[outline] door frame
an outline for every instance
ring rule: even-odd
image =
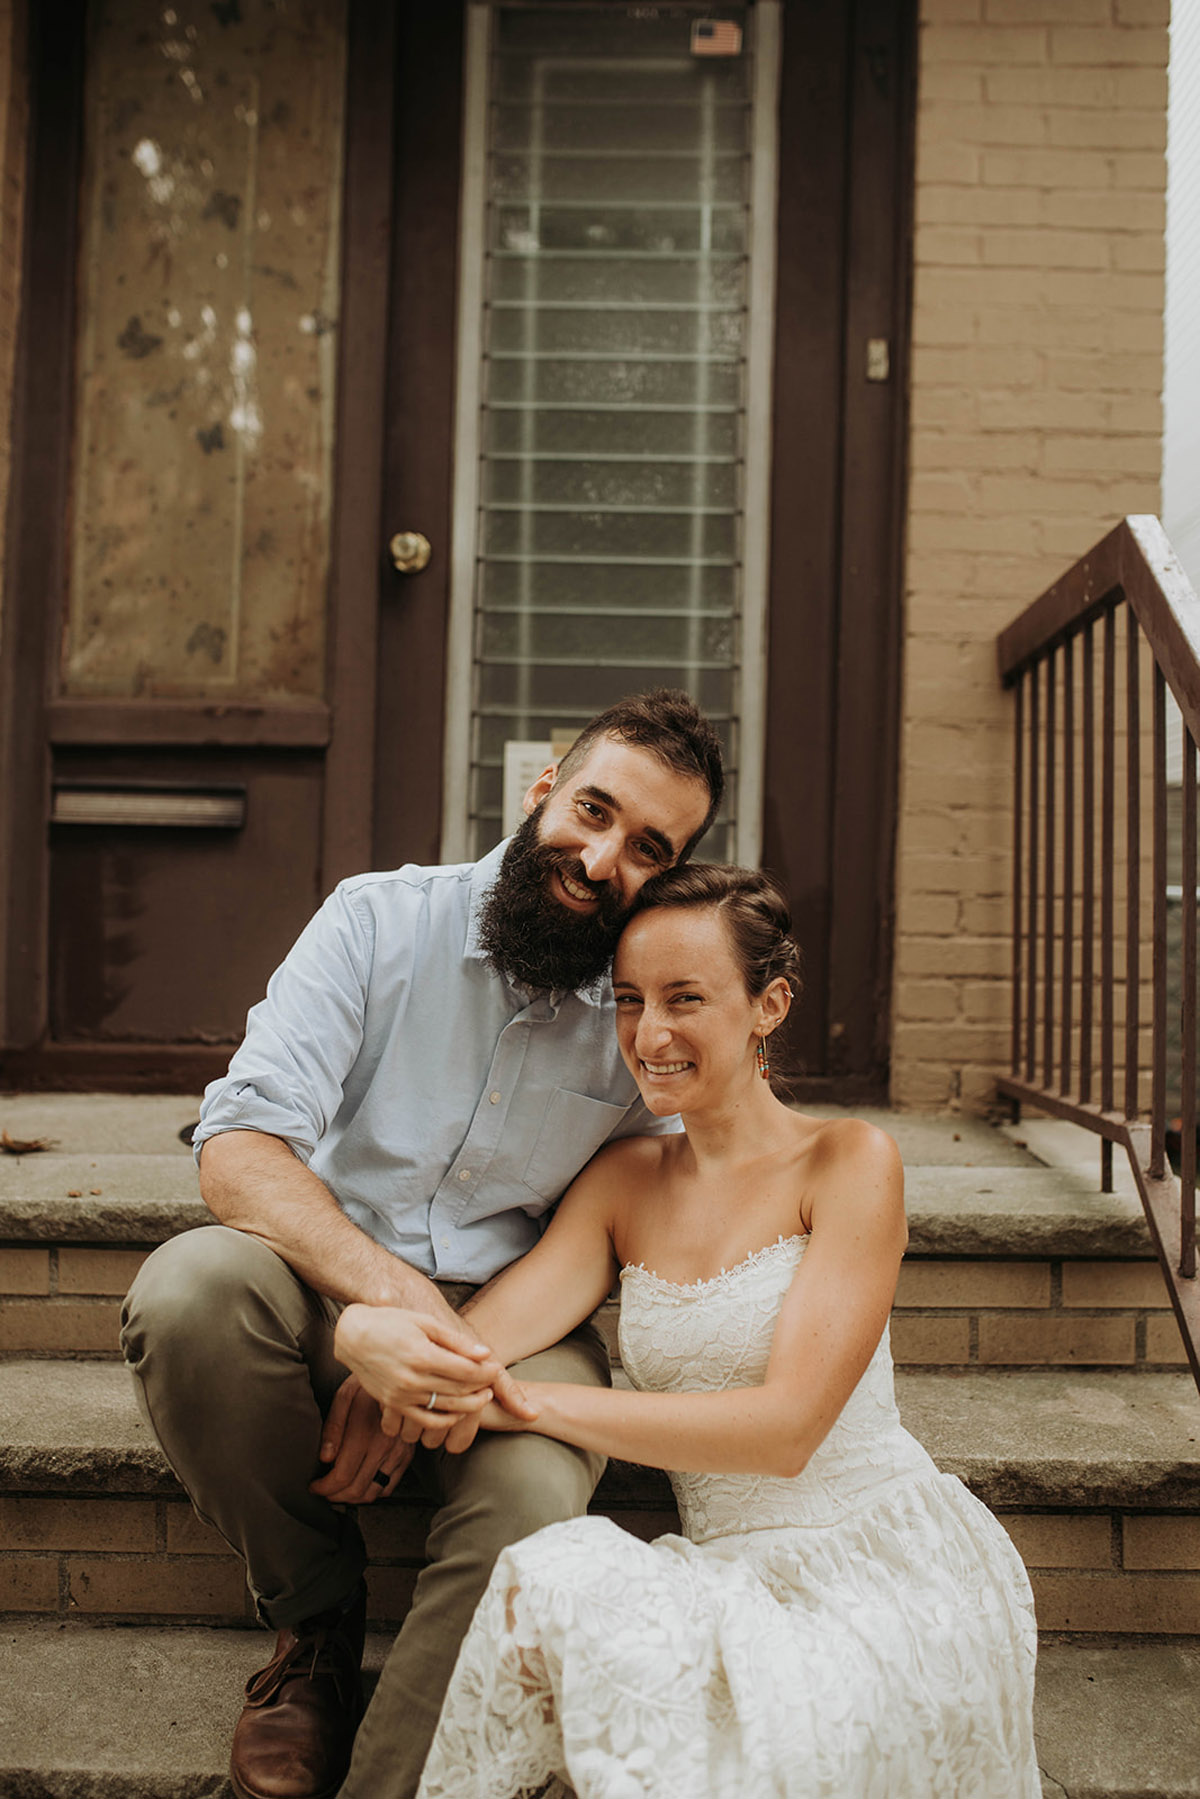
[[[782,880],[813,977],[790,1034],[802,1069],[794,1089],[800,1098],[885,1101],[889,1076],[894,847],[898,799],[912,194],[916,99],[917,0],[784,0],[781,58],[767,671],[762,864]],[[434,544],[434,560],[395,597],[396,576],[385,572],[380,621],[380,729],[376,761],[376,862],[440,860],[452,514],[447,508],[453,459],[457,220],[461,169],[462,81],[445,77],[450,36],[457,32],[461,67],[464,2],[460,7],[398,9],[442,17],[401,22],[413,57],[434,79],[404,99],[399,120],[393,299],[424,346],[443,345],[413,368],[402,344],[392,343],[384,529],[421,528]],[[422,232],[417,177],[438,182],[441,242]],[[402,757],[389,744],[388,717],[403,716],[428,756]],[[866,345],[871,337],[888,341],[891,367],[886,382],[866,379]],[[828,596],[813,623],[790,598],[796,594]],[[400,243],[409,230],[422,254],[403,255]]]

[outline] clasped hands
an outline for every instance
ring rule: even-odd
[[[520,1387],[487,1346],[479,1342],[464,1323],[406,1309],[352,1304],[341,1313],[334,1339],[335,1355],[351,1372],[338,1389],[323,1426],[319,1459],[331,1465],[310,1490],[336,1503],[364,1504],[392,1493],[411,1460],[417,1441],[458,1454],[468,1448],[482,1422],[492,1429],[519,1429],[537,1416]]]

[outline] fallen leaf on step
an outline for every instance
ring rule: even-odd
[[[11,1137],[7,1130],[0,1130],[0,1152],[16,1155],[46,1151],[51,1147],[51,1140],[43,1138],[39,1138],[24,1140]]]
[[[98,1188],[89,1189],[91,1196],[101,1196],[102,1192],[102,1189]]]
[[[82,1190],[72,1189],[67,1191],[66,1197],[76,1198],[82,1197]]]

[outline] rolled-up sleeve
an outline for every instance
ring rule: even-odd
[[[227,1075],[208,1085],[193,1142],[196,1155],[210,1137],[231,1130],[252,1130],[282,1138],[306,1164],[342,1104],[345,1082],[361,1050],[374,946],[374,921],[369,908],[361,908],[347,883],[329,897],[270,980],[264,999],[249,1012],[245,1039],[233,1057]]]

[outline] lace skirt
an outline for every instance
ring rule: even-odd
[[[696,1545],[674,1534],[644,1544],[601,1517],[552,1526],[502,1553],[461,1651],[419,1791],[419,1799],[513,1799],[514,1794],[577,1794],[580,1799],[1021,1799],[1041,1799],[1031,1726],[1036,1636],[1031,1591],[1023,1566],[1001,1526],[958,1480],[935,1471],[889,1489],[861,1511],[830,1526],[749,1531]]]

